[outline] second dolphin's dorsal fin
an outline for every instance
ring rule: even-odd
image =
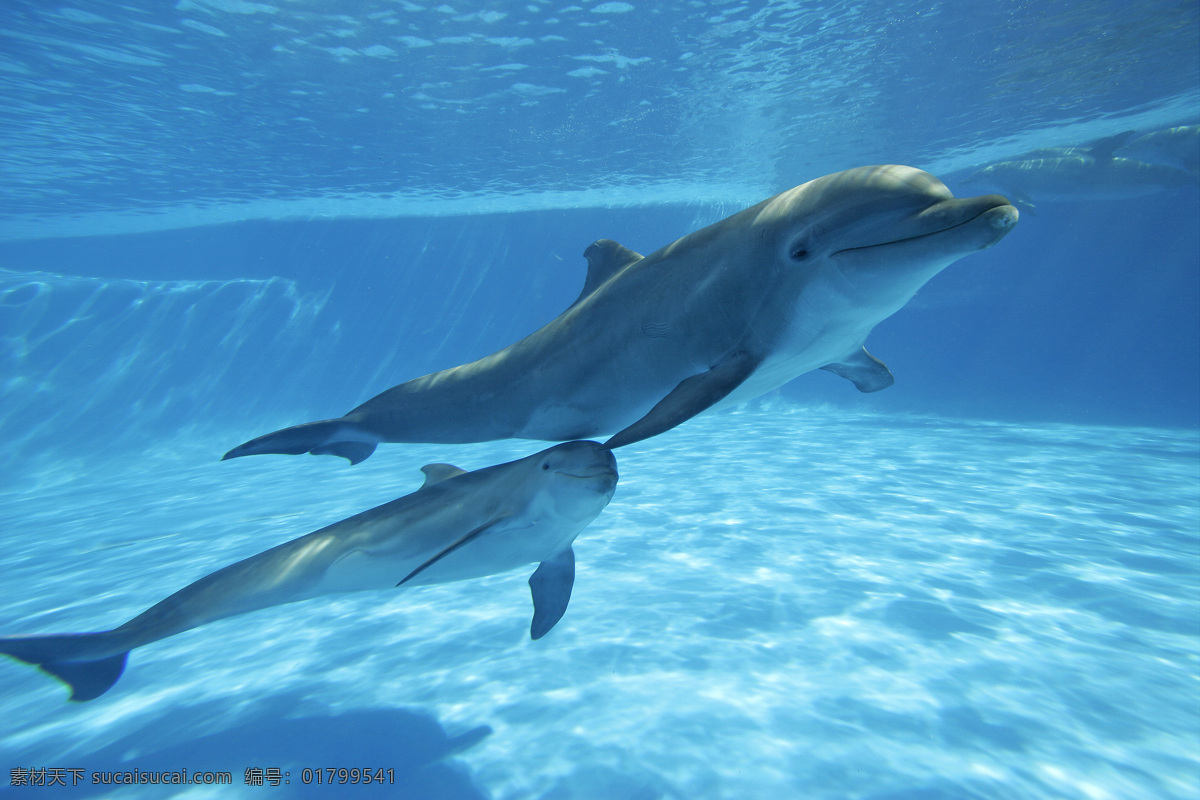
[[[1097,162],[1104,161],[1111,161],[1114,157],[1114,152],[1125,144],[1136,134],[1136,130],[1128,130],[1118,134],[1099,139],[1089,144],[1089,153]]]
[[[422,467],[421,470],[426,476],[425,480],[421,488],[425,488],[448,479],[465,473],[467,471],[447,463],[431,463]]]
[[[588,264],[588,268],[584,286],[579,296],[572,305],[577,304],[595,291],[598,287],[623,268],[642,259],[642,255],[625,247],[613,240],[607,239],[599,239],[593,243],[583,252]]]

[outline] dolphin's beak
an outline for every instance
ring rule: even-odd
[[[981,229],[987,229],[996,234],[995,242],[1004,236],[1017,222],[1019,214],[1015,206],[1004,196],[996,194],[990,194],[967,198],[946,200],[933,205],[918,216],[934,227],[932,231],[922,235],[934,235],[979,222]]]
[[[975,233],[969,237],[976,240],[977,249],[983,249],[997,242],[1015,226],[1019,216],[1017,209],[1004,196],[993,194],[967,198],[949,198],[933,204],[909,219],[912,229],[905,235],[838,251],[836,255],[878,247],[915,243],[961,228],[965,234],[970,230]]]

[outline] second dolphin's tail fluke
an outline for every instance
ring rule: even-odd
[[[335,455],[348,459],[353,466],[373,454],[379,439],[342,418],[300,424],[260,436],[236,447],[226,453],[222,460],[257,454],[277,454],[296,455],[306,453],[317,455]]]
[[[106,643],[113,641],[114,632],[66,634],[42,636],[21,636],[0,638],[0,653],[30,664],[65,683],[72,693],[69,699],[75,701],[87,701],[97,698],[113,686],[123,672],[128,656],[128,649],[114,654]]]

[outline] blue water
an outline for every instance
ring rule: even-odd
[[[579,293],[587,244],[606,236],[644,253],[799,182],[862,163],[907,163],[935,172],[961,197],[973,168],[1035,150],[1200,122],[1200,11],[1194,3],[1080,3],[869,2],[261,3],[233,0],[55,5],[8,0],[0,16],[0,635],[108,629],[216,568],[416,489],[423,463],[451,461],[469,470],[521,457],[544,445],[516,440],[465,446],[385,445],[366,463],[269,456],[218,462],[229,447],[276,427],[338,414],[399,381],[486,355],[550,321]],[[864,396],[833,374],[810,374],[743,408],[708,414],[618,453],[622,478],[610,507],[577,540],[578,577],[568,613],[547,638],[530,642],[527,571],[401,593],[344,595],[224,620],[134,651],[124,677],[98,701],[69,705],[63,687],[25,664],[0,658],[0,797],[372,797],[572,800],[781,797],[931,800],[1194,798],[1200,790],[1200,195],[1195,185],[1034,203],[1004,242],[949,267],[867,342],[898,378],[889,390]],[[93,770],[231,771],[234,788],[90,785]],[[348,788],[302,785],[303,768],[391,768],[394,784]],[[85,782],[65,789],[9,787],[13,768],[84,768]],[[290,785],[246,786],[251,767],[287,771]]]

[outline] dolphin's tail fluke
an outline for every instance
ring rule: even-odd
[[[373,454],[379,439],[343,418],[301,424],[260,436],[234,448],[225,454],[221,460],[256,454],[279,454],[296,455],[306,453],[317,455],[329,454],[347,458],[353,466]]]
[[[97,698],[113,686],[123,672],[128,656],[128,650],[111,654],[112,646],[104,646],[112,640],[113,632],[66,634],[43,636],[23,636],[0,638],[0,653],[30,664],[65,683],[71,690],[70,701],[87,701]]]

